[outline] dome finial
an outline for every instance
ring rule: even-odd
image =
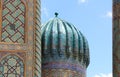
[[[55,11],[55,17],[59,16],[58,15],[57,11],[56,13]]]

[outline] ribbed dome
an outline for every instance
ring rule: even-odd
[[[83,35],[79,30],[75,28],[75,26],[57,17],[54,18],[50,20],[45,24],[42,27],[42,63],[55,62],[61,61],[64,62],[70,62],[72,63],[83,64],[86,68],[89,64],[89,50],[88,43],[86,39]]]

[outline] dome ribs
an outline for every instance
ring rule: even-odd
[[[56,17],[52,19],[45,24],[42,29],[42,57],[43,55],[42,60],[43,60],[42,63],[57,62],[61,61],[63,62],[67,62],[79,64],[85,67],[87,67],[89,64],[90,59],[89,54],[89,48],[88,43],[86,39],[80,31],[72,24],[61,19],[57,17]]]

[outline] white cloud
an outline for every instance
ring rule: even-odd
[[[112,77],[112,73],[107,74],[99,73],[101,74],[97,74],[93,77]]]
[[[106,13],[106,17],[112,18],[112,12],[110,11]]]
[[[81,3],[86,3],[88,1],[86,0],[78,0],[79,5]]]
[[[49,10],[45,7],[44,6],[41,10],[42,14],[46,16],[47,18],[49,16],[48,11]]]

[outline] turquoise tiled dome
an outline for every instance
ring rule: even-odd
[[[59,18],[56,15],[56,17],[50,20],[45,24],[42,27],[42,63],[55,62],[61,61],[62,62],[70,62],[72,63],[83,64],[86,68],[89,64],[89,50],[88,43],[86,39],[80,31],[72,24]]]

